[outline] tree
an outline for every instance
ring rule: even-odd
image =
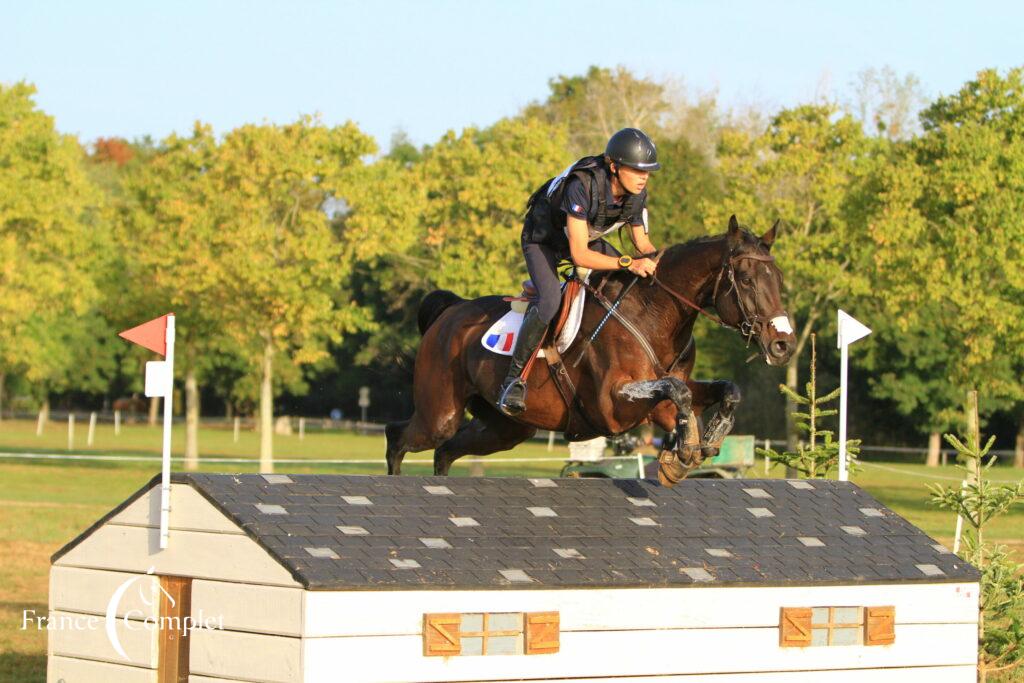
[[[169,136],[146,162],[137,166],[124,182],[124,198],[119,202],[120,218],[121,269],[128,281],[119,283],[122,291],[110,293],[122,325],[131,325],[173,311],[176,317],[176,367],[184,376],[186,419],[185,468],[198,468],[199,385],[204,375],[212,369],[215,352],[233,348],[222,313],[227,307],[224,270],[220,267],[229,246],[218,238],[220,198],[211,181],[217,162],[218,146],[211,127],[197,123],[190,137]]]
[[[870,255],[868,240],[864,239],[863,203],[858,194],[872,168],[885,156],[885,142],[868,140],[858,122],[828,103],[787,108],[772,118],[767,130],[755,137],[741,130],[724,130],[718,152],[719,170],[725,187],[721,201],[707,203],[704,211],[711,226],[724,226],[728,215],[735,213],[753,225],[781,218],[785,229],[772,251],[785,273],[785,300],[797,337],[797,347],[786,368],[786,387],[796,392],[800,355],[813,331],[840,298],[864,295],[870,282],[863,266]],[[786,404],[787,426],[787,450],[796,451],[798,435],[792,415],[797,409],[790,397]]]
[[[517,293],[526,272],[519,240],[526,200],[545,179],[557,174],[569,163],[561,130],[534,119],[506,119],[485,130],[467,129],[460,136],[451,131],[425,152],[421,161],[409,166],[389,160],[380,160],[347,187],[345,199],[352,209],[340,228],[347,255],[363,264],[353,283],[386,309],[377,314],[405,326],[401,334],[415,334],[413,322],[420,295],[432,289],[446,287],[467,298],[496,293]],[[382,338],[397,332],[391,327],[381,329]],[[386,243],[377,236],[388,235]]]
[[[904,363],[889,362],[890,369],[877,385],[878,394],[898,399],[901,410],[915,410],[932,433],[929,463],[937,465],[938,433],[956,423],[958,390],[975,382],[986,399],[982,404],[982,415],[1024,399],[1019,377],[1024,366],[1024,275],[1019,267],[1024,258],[1024,119],[1024,70],[1014,69],[1004,77],[993,71],[984,71],[955,94],[936,100],[922,115],[924,133],[901,149],[894,164],[881,170],[868,233],[876,247],[872,278],[876,284],[875,304],[890,333],[886,335],[895,354],[910,354]],[[914,400],[906,400],[906,387],[928,388]]]
[[[52,118],[36,108],[33,98],[36,88],[24,82],[0,87],[0,398],[7,374],[22,375],[34,388],[45,409],[50,386],[65,379],[74,368],[73,343],[82,336],[87,314],[100,298],[95,280],[108,246],[104,223],[96,219],[100,197],[82,169],[82,151],[73,137],[57,134]]]
[[[351,123],[329,128],[313,117],[305,117],[288,125],[245,125],[228,133],[217,150],[216,161],[209,174],[210,189],[217,198],[217,228],[212,237],[220,253],[217,265],[224,302],[223,317],[225,328],[258,370],[260,386],[261,471],[272,471],[272,425],[275,360],[302,366],[325,358],[325,344],[371,324],[367,309],[340,296],[340,288],[352,265],[343,258],[345,248],[332,228],[324,208],[327,201],[344,196],[345,183],[363,172],[359,158],[375,151],[373,141]],[[373,237],[384,242],[386,233]]]
[[[602,151],[609,137],[623,127],[635,127],[651,132],[658,128],[670,108],[665,86],[650,79],[638,78],[622,66],[612,69],[592,65],[584,76],[558,76],[548,81],[551,93],[545,102],[528,106],[524,111],[525,118],[536,118],[568,130],[568,150],[576,158]]]
[[[863,124],[869,134],[877,134],[893,141],[910,139],[919,129],[915,120],[915,114],[926,102],[919,79],[911,73],[900,78],[891,67],[887,66],[880,69],[868,68],[858,73],[855,81],[852,85],[855,98],[849,107]]]

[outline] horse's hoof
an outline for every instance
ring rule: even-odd
[[[705,446],[701,448],[702,462],[711,458],[713,458],[719,454],[720,450],[718,447],[712,446]]]
[[[677,455],[673,452],[667,451],[663,451],[659,458],[658,480],[664,487],[672,487],[684,478],[692,468],[684,466]]]

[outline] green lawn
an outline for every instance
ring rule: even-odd
[[[0,458],[0,682],[30,683],[45,680],[46,632],[20,629],[24,609],[46,613],[49,555],[158,473],[159,462],[34,461]],[[955,518],[928,505],[927,483],[945,477],[951,479],[940,483],[953,484],[959,472],[953,467],[930,469],[921,465],[869,463],[853,479],[874,496],[944,543],[951,543]],[[301,442],[297,436],[275,437],[275,455],[282,459],[300,459],[308,462],[278,466],[277,472],[384,474],[383,436],[311,432]],[[244,460],[200,466],[202,471],[256,472],[257,434],[245,431],[236,445],[230,430],[203,429],[200,438],[201,451],[210,457],[230,457]],[[66,425],[52,424],[41,437],[36,437],[34,422],[0,422],[0,452],[66,453]],[[117,438],[109,425],[98,427],[94,448],[74,451],[78,453],[157,455],[160,443],[160,429],[128,425]],[[487,476],[554,476],[562,463],[539,461],[483,465]],[[993,523],[988,536],[1024,551],[1024,509]],[[566,456],[565,444],[557,444],[550,454],[545,444],[537,441],[496,457],[539,459]],[[429,453],[409,455],[404,474],[430,474]],[[1020,473],[1008,468],[993,469],[994,478],[1010,481]],[[365,464],[317,464],[324,459],[364,460]],[[452,469],[455,476],[469,475],[470,467],[458,464]],[[183,434],[175,430],[176,453],[180,450]],[[78,424],[78,438],[84,447],[85,429]],[[760,463],[750,475],[764,476]],[[414,459],[425,460],[420,464],[408,463]]]

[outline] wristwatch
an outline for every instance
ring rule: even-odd
[[[631,265],[633,261],[632,257],[625,255],[621,255],[618,260],[618,264],[621,269],[628,269]]]

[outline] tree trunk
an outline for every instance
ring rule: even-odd
[[[940,463],[941,436],[939,432],[932,432],[929,436],[929,443],[926,461],[926,466],[933,467],[938,467]]]
[[[185,383],[186,419],[185,470],[197,470],[199,465],[198,434],[200,411],[200,398],[196,376],[194,368],[190,365],[186,372]]]
[[[4,372],[0,372],[0,422],[3,418],[3,401],[5,385],[5,380],[6,376]]]
[[[1018,425],[1018,432],[1016,437],[1014,453],[1014,466],[1018,468],[1024,468],[1024,413],[1021,414]]]
[[[798,408],[796,402],[787,395],[786,400],[786,451],[794,452],[798,449],[799,434],[793,414]],[[799,353],[794,353],[787,364],[786,373],[786,386],[794,391],[798,391],[798,377]],[[788,479],[799,478],[799,472],[794,468],[786,467],[784,476]]]
[[[160,407],[161,397],[151,397],[150,400],[148,422],[149,426],[156,426],[158,422],[158,418],[160,411]]]
[[[225,415],[226,419],[231,420],[234,416],[234,408],[232,403],[230,399],[226,399],[225,402]]]
[[[48,397],[43,400],[43,401],[40,407],[38,417],[36,435],[40,437],[43,433],[44,428],[49,419],[50,409],[50,405]]]
[[[274,350],[270,335],[265,335],[265,344],[261,372],[260,399],[260,473],[273,473],[273,401],[272,374]]]

